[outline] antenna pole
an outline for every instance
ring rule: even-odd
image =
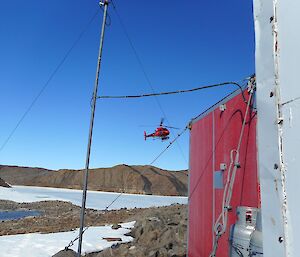
[[[93,94],[91,112],[89,132],[88,141],[85,170],[83,187],[82,204],[81,208],[80,225],[79,237],[78,250],[77,257],[81,257],[82,243],[83,229],[84,225],[84,221],[86,201],[88,181],[88,176],[90,157],[93,129],[95,112],[96,106],[98,87],[101,62],[103,45],[105,28],[107,15],[107,11],[109,2],[108,0],[103,0],[99,2],[100,6],[104,6],[104,10],[101,35],[100,40],[100,42],[97,66],[96,75]]]

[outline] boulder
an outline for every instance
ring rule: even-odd
[[[76,257],[76,252],[71,249],[65,249],[63,250],[62,250],[51,257]]]

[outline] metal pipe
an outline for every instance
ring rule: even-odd
[[[103,45],[105,28],[106,23],[108,3],[109,3],[108,0],[102,0],[104,1],[99,3],[99,4],[104,6],[104,10],[101,35],[100,40],[100,42],[97,66],[96,75],[93,94],[91,114],[88,141],[87,151],[86,158],[86,162],[84,180],[83,189],[82,204],[81,208],[80,225],[79,237],[78,250],[77,257],[81,257],[82,243],[83,229],[84,225],[84,221],[86,201],[88,181],[88,176],[90,157],[93,129],[95,112],[96,106],[98,87],[101,62]]]

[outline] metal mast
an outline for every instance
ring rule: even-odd
[[[94,120],[96,106],[98,87],[101,62],[103,45],[105,28],[107,15],[108,4],[109,4],[108,0],[103,0],[99,2],[100,6],[104,6],[104,10],[102,26],[99,49],[97,66],[96,73],[94,88],[92,102],[90,122],[88,141],[85,170],[83,189],[82,204],[81,208],[80,225],[79,237],[78,250],[77,256],[80,257],[81,255],[82,245],[82,241],[84,222],[86,199],[88,180],[88,176],[90,157],[92,139]]]

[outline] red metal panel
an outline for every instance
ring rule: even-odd
[[[189,257],[208,257],[212,248],[212,244],[213,202],[215,202],[214,208],[215,220],[221,212],[223,193],[223,189],[213,189],[213,170],[216,171],[220,170],[220,163],[226,163],[228,168],[230,164],[230,151],[237,148],[246,106],[241,95],[237,95],[226,102],[226,110],[222,111],[218,108],[216,108],[193,124],[191,132],[190,155],[190,191],[189,214],[189,238],[188,247]],[[216,257],[229,257],[229,234],[230,226],[236,222],[236,206],[245,206],[258,207],[256,143],[256,120],[255,113],[251,111],[248,115],[240,152],[240,160],[241,168],[238,169],[234,186],[231,204],[233,208],[228,217],[227,232],[220,238]],[[215,152],[213,159],[212,132],[212,127],[214,123],[214,132]],[[225,183],[228,170],[225,170],[223,180]],[[213,160],[214,159],[215,167],[213,168]]]
[[[242,145],[240,149],[240,160],[241,168],[237,170],[231,203],[232,209],[228,216],[227,232],[220,238],[217,254],[218,257],[227,257],[229,252],[228,243],[230,226],[236,222],[236,206],[243,206],[258,207],[257,184],[257,173],[256,150],[256,124],[255,113],[250,112],[247,118],[247,123],[243,134]],[[226,163],[228,168],[230,164],[230,151],[237,148],[238,141],[240,136],[246,107],[242,97],[238,95],[226,103],[226,110],[222,112],[218,109],[215,110],[216,141],[215,162],[216,165],[215,170],[219,170],[220,163]],[[216,217],[220,214],[222,205],[223,191],[222,189],[216,189],[215,198],[215,203]],[[224,171],[224,180],[226,179],[228,170]]]
[[[212,158],[212,132],[213,134],[212,125],[212,116],[208,115],[199,122],[193,125],[191,132],[190,153],[191,153],[190,168],[191,171],[189,181],[190,181],[189,216],[189,256],[208,256],[204,254],[210,250],[212,245],[211,241],[212,237],[212,216],[213,218],[212,209],[213,180],[212,175],[213,175]]]

